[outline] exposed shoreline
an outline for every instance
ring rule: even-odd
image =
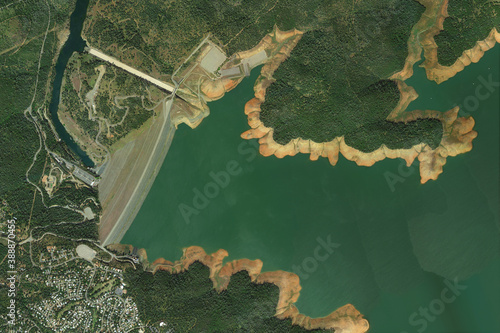
[[[178,99],[167,100],[163,105],[156,118],[148,120],[141,128],[122,139],[125,145],[113,153],[102,176],[99,188],[99,197],[103,207],[103,211],[99,228],[99,239],[103,245],[107,245],[120,242],[138,213],[164,161],[173,138],[175,131],[179,124],[184,123],[193,128],[197,127],[205,117],[209,115],[209,109],[206,103],[222,98],[229,91],[234,89],[245,77],[208,79],[191,81],[189,73],[184,83],[177,92],[182,95],[190,104]],[[193,83],[199,90],[200,96],[192,96],[186,93],[185,86]],[[224,67],[234,66],[234,62],[230,60],[225,63]],[[187,72],[191,73],[198,66],[195,65]]]
[[[159,270],[164,270],[174,274],[188,270],[190,265],[197,261],[210,268],[210,277],[216,290],[220,292],[226,289],[232,275],[244,270],[248,272],[252,282],[257,284],[270,283],[278,286],[280,293],[275,316],[280,319],[291,319],[293,323],[307,329],[334,329],[338,333],[366,333],[369,328],[369,323],[357,309],[351,304],[345,305],[322,318],[313,318],[300,314],[295,304],[299,297],[301,288],[299,278],[296,274],[284,271],[261,272],[263,264],[261,260],[238,259],[223,264],[223,259],[229,255],[226,250],[220,249],[212,254],[207,254],[201,247],[192,246],[183,249],[183,254],[180,260],[173,262],[160,258],[150,264],[147,259],[147,253],[143,248],[138,251],[141,261],[153,274]],[[126,254],[132,252],[133,247],[129,245],[113,245],[109,248]]]
[[[337,163],[339,154],[361,166],[370,166],[377,162],[386,158],[403,158],[409,167],[417,157],[420,162],[421,183],[425,183],[430,179],[435,180],[442,173],[446,158],[470,151],[472,147],[472,141],[478,135],[473,129],[475,121],[471,118],[458,117],[458,107],[445,112],[429,110],[405,111],[410,102],[419,97],[414,89],[403,82],[413,75],[413,65],[421,59],[420,53],[424,50],[428,73],[439,73],[440,83],[464,68],[444,69],[431,63],[432,53],[438,50],[430,43],[423,45],[424,42],[434,41],[433,36],[439,32],[446,16],[447,0],[419,0],[426,7],[426,11],[412,31],[408,46],[408,56],[403,70],[390,77],[397,82],[400,93],[400,99],[398,104],[388,117],[388,120],[406,122],[424,118],[437,118],[443,123],[443,136],[440,144],[435,150],[423,143],[416,145],[409,149],[390,149],[383,145],[373,152],[365,153],[348,146],[342,137],[338,137],[328,142],[319,143],[298,138],[285,145],[277,144],[273,138],[273,129],[264,126],[260,119],[260,106],[265,100],[266,89],[274,82],[272,74],[289,55],[302,36],[302,32],[295,30],[283,32],[275,28],[273,32],[266,35],[256,47],[236,54],[223,66],[228,67],[263,50],[269,54],[269,58],[265,63],[254,87],[255,97],[246,103],[245,109],[251,129],[240,135],[245,139],[259,138],[259,151],[264,156],[274,155],[279,158],[300,153],[310,154],[310,160],[317,160],[320,156],[327,158],[333,166]],[[267,272],[261,273],[262,261],[258,260],[241,259],[223,264],[223,258],[229,254],[223,249],[208,256],[201,247],[190,247],[185,249],[181,259],[173,263],[161,258],[148,265],[152,271],[166,270],[172,273],[177,273],[188,269],[193,262],[198,261],[210,268],[210,277],[218,291],[225,290],[232,275],[242,270],[247,270],[254,283],[273,283],[279,287],[280,295],[275,315],[280,319],[291,318],[293,322],[308,329],[321,328],[333,328],[340,332],[366,332],[369,327],[368,321],[350,304],[343,306],[325,317],[313,319],[299,313],[295,305],[300,293],[300,282],[297,275],[285,271]],[[209,113],[207,102],[222,98],[226,92],[234,88],[241,82],[242,78],[220,78],[214,80],[204,79],[198,80],[199,95],[186,106],[173,104],[171,121],[174,127],[183,122],[195,129]],[[477,42],[475,49],[465,51],[463,55],[470,58],[472,62],[478,61],[488,46],[492,47],[490,41]],[[489,37],[499,41],[498,33],[494,28]],[[140,250],[142,260],[147,262],[145,250]],[[113,230],[118,227],[122,223],[115,223]],[[122,237],[112,237],[118,240]]]
[[[274,129],[265,126],[260,119],[261,105],[265,100],[266,89],[274,82],[272,75],[287,58],[300,38],[302,32],[296,31],[283,33],[276,29],[275,38],[279,39],[281,34],[295,34],[297,38],[291,39],[284,43],[279,52],[272,57],[263,67],[254,89],[255,97],[246,104],[245,109],[251,129],[243,133],[241,137],[245,139],[259,139],[259,151],[264,157],[273,155],[279,158],[296,155],[298,153],[310,154],[310,158],[313,162],[321,156],[327,158],[332,166],[337,164],[339,153],[347,159],[354,162],[360,166],[371,166],[375,163],[386,158],[403,158],[409,167],[417,157],[420,162],[420,169],[421,183],[436,179],[443,171],[443,167],[448,156],[454,156],[470,151],[472,147],[472,141],[477,136],[477,132],[473,131],[474,121],[471,117],[464,117],[458,118],[458,108],[444,112],[429,110],[405,111],[410,102],[419,96],[414,89],[406,85],[403,81],[413,75],[412,65],[419,60],[411,50],[413,46],[409,42],[409,54],[404,69],[400,72],[393,75],[391,79],[396,80],[400,93],[400,99],[398,104],[388,117],[388,120],[405,123],[416,119],[431,118],[439,119],[443,126],[443,136],[439,146],[435,150],[423,142],[408,149],[391,149],[384,145],[372,152],[366,153],[351,147],[346,144],[343,136],[334,138],[332,141],[320,143],[300,138],[295,138],[285,145],[278,144],[273,137]],[[433,27],[440,24],[438,19],[433,20],[425,13],[417,24],[418,29],[412,31],[412,37],[418,38],[421,32],[419,28],[427,31],[429,25]],[[437,6],[432,2],[433,6],[428,7],[428,11],[435,13],[441,13],[443,7]]]
[[[470,151],[472,147],[472,142],[478,133],[472,130],[475,122],[472,117],[458,117],[458,106],[444,113],[432,110],[405,112],[403,108],[397,109],[389,116],[391,120],[408,122],[416,119],[433,118],[441,120],[443,127],[443,136],[439,146],[435,150],[423,142],[408,149],[391,149],[384,145],[372,152],[366,153],[351,147],[346,144],[343,136],[335,138],[331,141],[319,143],[309,140],[298,138],[291,141],[285,145],[281,145],[275,142],[273,136],[274,130],[265,126],[260,120],[260,105],[264,102],[265,86],[270,84],[270,80],[266,79],[259,82],[255,88],[255,97],[246,104],[245,109],[251,129],[243,133],[241,137],[245,139],[259,138],[259,152],[264,156],[274,155],[279,158],[296,155],[298,153],[310,154],[310,158],[313,162],[321,156],[327,158],[332,166],[336,165],[340,153],[347,159],[354,162],[359,166],[371,166],[375,163],[386,158],[394,159],[401,158],[406,161],[407,166],[411,165],[417,157],[420,162],[420,168],[421,184],[431,179],[435,180],[443,171],[443,167],[448,156],[453,156]],[[402,105],[408,104],[417,92],[400,81],[401,97]]]
[[[450,66],[444,66],[439,64],[438,53],[438,46],[433,38],[444,29],[444,20],[449,17],[447,9],[450,0],[417,0],[427,8],[422,17],[412,30],[408,43],[408,55],[403,70],[391,76],[391,79],[396,79],[405,80],[413,75],[413,65],[421,59],[421,54],[423,50],[425,60],[421,66],[425,68],[428,79],[439,84],[451,78],[464,69],[472,63],[476,63],[483,57],[484,53],[494,47],[496,43],[500,43],[500,33],[493,27],[488,36],[483,40],[479,40],[473,48],[463,51],[462,55]]]
[[[421,56],[423,49],[423,44],[431,42],[429,36],[432,38],[432,42],[434,42],[433,37],[443,29],[443,24],[444,20],[447,16],[446,7],[447,9],[448,0],[416,0],[426,8],[420,19],[414,26],[411,31],[408,41],[408,55],[402,70],[392,75],[390,79],[403,81],[409,78],[413,75],[413,66],[422,59]]]
[[[500,35],[494,28],[486,40],[477,43],[473,49],[464,51],[463,56],[458,59],[453,66],[447,67],[441,66],[437,61],[437,48],[433,37],[443,29],[444,19],[448,16],[447,11],[448,0],[417,0],[427,8],[412,30],[408,43],[408,55],[403,69],[389,78],[397,81],[400,92],[400,101],[388,117],[389,120],[405,122],[420,118],[436,118],[441,120],[444,134],[439,147],[433,150],[428,145],[418,144],[409,149],[390,149],[383,145],[373,152],[365,153],[348,146],[342,137],[338,137],[328,142],[316,142],[297,138],[285,145],[277,144],[273,138],[273,129],[265,127],[259,119],[260,105],[264,102],[266,89],[273,81],[272,74],[289,55],[302,36],[302,32],[295,29],[286,32],[275,29],[264,37],[258,45],[249,50],[239,52],[229,58],[222,68],[229,68],[264,50],[268,56],[255,86],[255,97],[246,104],[245,109],[251,129],[240,135],[246,139],[258,138],[260,146],[259,151],[264,156],[274,155],[280,158],[301,153],[310,154],[310,160],[317,160],[320,156],[327,158],[333,166],[337,163],[339,153],[360,166],[372,166],[375,162],[388,158],[403,158],[409,167],[418,156],[420,163],[421,182],[424,183],[430,179],[436,179],[442,170],[448,156],[453,156],[470,151],[472,147],[472,141],[478,134],[472,130],[475,121],[471,118],[458,118],[456,108],[445,113],[428,110],[404,112],[409,103],[418,96],[412,87],[408,87],[403,81],[413,75],[413,65],[420,60],[422,51],[426,57],[424,64],[429,78],[441,82],[453,76],[471,62],[477,62],[485,52],[500,40]],[[222,98],[226,92],[236,87],[243,78],[224,78],[211,79],[207,77],[195,80],[188,77],[185,83],[198,87],[197,96],[187,96],[188,103],[175,102],[170,113],[171,124],[176,128],[182,122],[193,128],[197,127],[205,117],[209,115],[209,109],[206,103]],[[108,244],[113,242],[109,237],[109,222],[104,213],[100,229],[105,225],[107,230],[100,230],[101,240]],[[140,205],[134,204],[135,213],[130,216],[135,216]],[[102,200],[105,214],[107,200]],[[119,241],[122,237],[111,237],[115,241]],[[129,205],[125,205],[124,210],[129,210]],[[116,230],[116,221],[111,228]]]

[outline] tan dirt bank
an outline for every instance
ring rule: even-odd
[[[445,113],[429,110],[422,111],[404,112],[408,104],[418,96],[414,89],[407,86],[402,80],[397,80],[401,96],[398,104],[388,117],[388,121],[407,122],[417,119],[426,118],[435,118],[441,120],[443,127],[443,136],[439,146],[435,150],[425,144],[418,144],[409,149],[390,149],[384,145],[372,152],[366,153],[360,151],[347,145],[342,137],[337,137],[331,141],[318,143],[313,141],[297,138],[282,146],[273,140],[273,129],[265,126],[260,120],[260,106],[265,100],[266,89],[274,82],[272,75],[280,65],[288,56],[301,37],[301,32],[296,30],[287,32],[282,32],[276,29],[271,37],[281,42],[281,49],[262,68],[261,73],[254,88],[255,97],[246,104],[245,109],[251,129],[243,133],[241,137],[245,139],[254,139],[258,137],[260,146],[259,150],[262,155],[267,156],[274,155],[279,158],[286,156],[293,156],[299,153],[310,154],[310,160],[317,160],[320,156],[328,158],[332,166],[337,163],[339,154],[361,166],[371,166],[375,163],[386,158],[403,158],[409,167],[417,156],[420,163],[421,182],[424,183],[430,179],[435,180],[443,171],[443,167],[448,156],[453,156],[470,151],[472,147],[472,141],[478,134],[472,130],[475,121],[470,117],[466,118],[457,118],[458,107]],[[409,56],[405,69],[393,77],[406,78],[412,75],[410,63],[419,60]],[[424,25],[429,25],[429,18],[423,14]],[[440,11],[433,8],[435,14]]]
[[[291,318],[293,323],[308,329],[334,329],[338,333],[363,333],[368,331],[369,323],[352,304],[348,304],[334,311],[326,317],[320,318],[311,318],[300,313],[295,304],[299,297],[301,288],[299,278],[296,274],[283,271],[261,272],[263,264],[261,260],[240,259],[223,264],[223,259],[228,256],[228,252],[222,249],[209,255],[200,247],[192,246],[183,250],[183,255],[180,260],[173,262],[168,261],[162,258],[156,260],[150,265],[148,264],[146,254],[142,248],[139,252],[141,256],[141,261],[148,266],[153,273],[159,270],[165,270],[171,273],[178,273],[188,270],[190,265],[197,261],[207,266],[210,270],[210,277],[216,290],[220,292],[228,287],[231,276],[245,269],[254,283],[272,283],[279,287],[280,292],[275,316],[281,319]],[[122,253],[133,250],[131,246],[124,245],[112,245],[110,249],[118,250]]]
[[[439,64],[438,53],[438,46],[433,38],[442,31],[444,20],[449,17],[447,9],[449,4],[449,0],[417,0],[427,8],[422,17],[412,30],[408,43],[409,53],[403,70],[393,75],[391,78],[396,79],[405,80],[412,76],[413,72],[413,65],[421,59],[421,54],[423,50],[425,60],[422,66],[426,69],[428,79],[437,82],[438,84],[443,82],[454,76],[459,72],[472,63],[477,63],[483,56],[485,52],[494,47],[496,43],[500,43],[500,34],[494,27],[484,40],[477,41],[476,45],[472,48],[463,52],[453,65],[449,66],[444,66]]]

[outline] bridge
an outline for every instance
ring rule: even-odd
[[[161,89],[171,93],[174,93],[176,89],[173,85],[168,84],[155,78],[136,69],[124,63],[113,57],[109,56],[102,52],[94,48],[91,47],[87,48],[88,53],[102,60],[107,62],[128,72],[134,75],[147,81]]]

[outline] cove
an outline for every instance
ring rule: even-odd
[[[449,158],[438,180],[421,185],[416,163],[408,169],[401,160],[384,160],[369,168],[360,167],[342,157],[334,168],[324,158],[312,163],[304,154],[282,159],[258,155],[255,141],[242,140],[239,135],[249,128],[243,111],[245,103],[253,97],[253,85],[258,75],[255,69],[251,76],[220,100],[209,104],[212,113],[194,131],[182,125],[177,131],[166,159],[138,215],[121,242],[147,249],[150,262],[159,257],[176,261],[181,255],[183,246],[200,245],[210,254],[221,247],[229,252],[229,260],[242,258],[261,259],[264,264],[263,271],[277,270],[294,271],[301,275],[302,290],[297,306],[302,313],[315,317],[323,316],[348,303],[353,304],[371,323],[371,332],[393,333],[416,332],[423,326],[420,316],[410,323],[410,316],[439,297],[446,286],[445,280],[452,281],[456,278],[467,288],[427,324],[426,332],[494,332],[500,327],[498,301],[500,290],[497,282],[500,278],[498,215],[499,123],[499,93],[497,88],[473,113],[478,134],[472,152]],[[462,102],[464,97],[475,94],[475,81],[481,75],[499,80],[499,49],[496,45],[479,63],[471,65],[446,83],[436,85],[426,79],[422,68],[416,68],[413,78],[407,81],[421,95],[411,104],[408,110],[427,108],[445,111]],[[214,183],[213,175],[225,171],[232,160],[238,167],[226,186],[209,192],[208,204],[195,205],[194,201],[199,192],[203,193],[207,184]],[[328,238],[337,245],[325,260],[315,258],[315,248]],[[391,186],[386,179],[389,174],[399,175],[404,180]],[[197,209],[186,219],[180,208],[183,204]]]
[[[52,98],[49,106],[52,122],[61,140],[65,142],[75,154],[77,154],[85,165],[89,167],[94,167],[94,164],[90,158],[78,145],[73,139],[62,124],[57,113],[60,100],[60,91],[65,70],[68,62],[71,56],[74,52],[83,52],[86,42],[81,38],[81,33],[86,15],[89,0],[77,0],[74,10],[70,18],[70,33],[68,38],[61,50],[55,66],[55,78],[53,83]]]

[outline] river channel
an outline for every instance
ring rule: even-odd
[[[55,76],[53,84],[52,97],[49,107],[53,124],[59,136],[82,161],[86,166],[93,167],[94,164],[88,155],[78,145],[73,139],[62,124],[57,113],[60,100],[60,92],[65,69],[70,58],[74,52],[83,52],[87,43],[81,38],[81,33],[86,16],[89,0],[77,0],[75,8],[70,18],[70,35],[60,51],[55,67]]]

